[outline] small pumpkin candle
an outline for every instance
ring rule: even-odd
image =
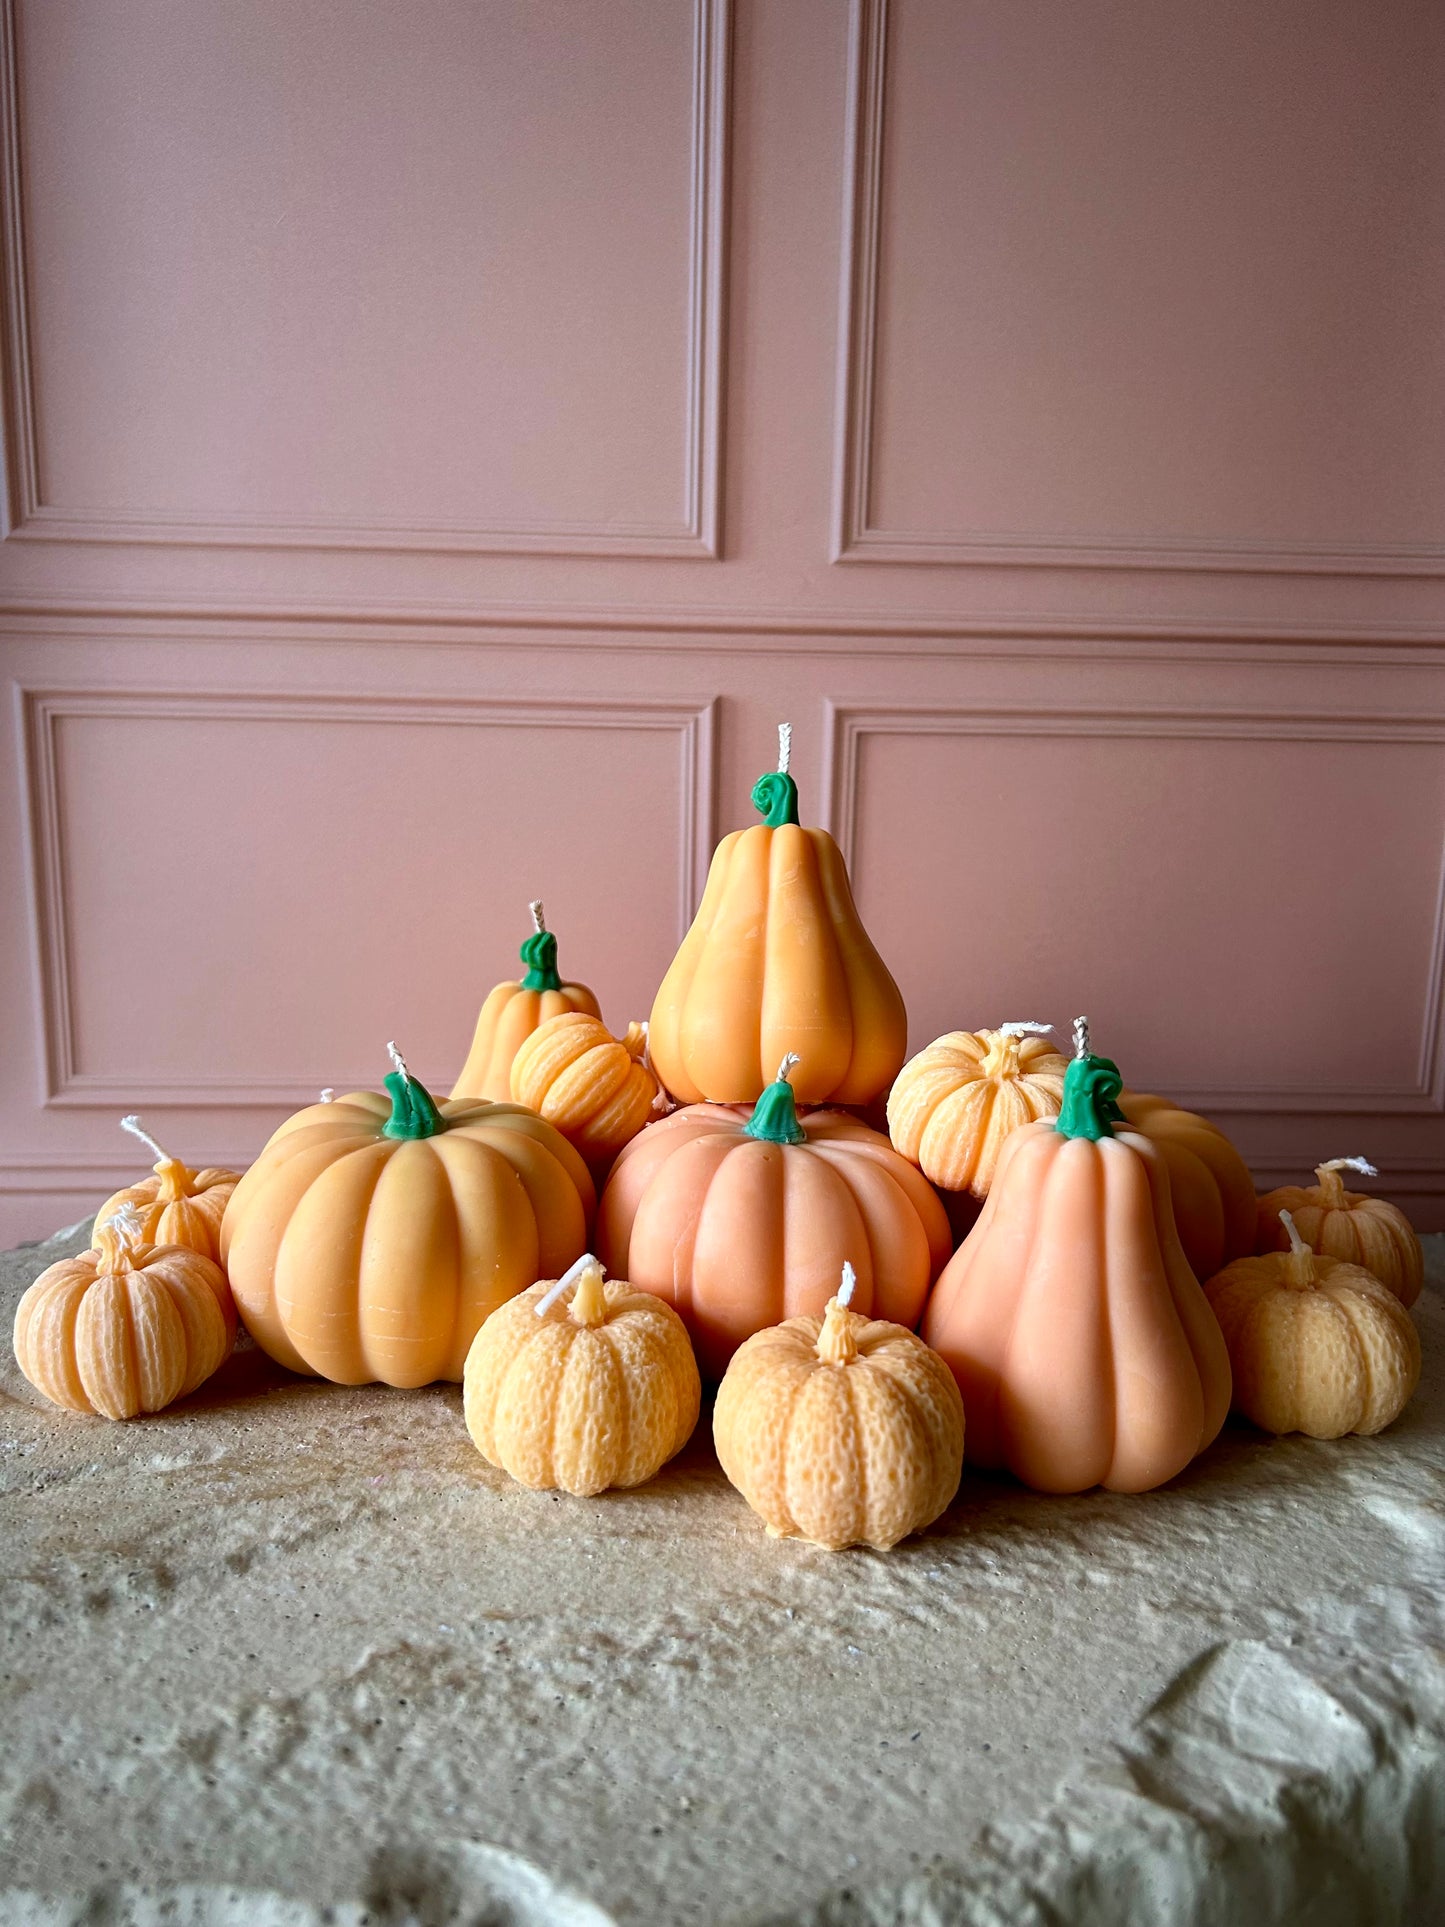
[[[633,1023],[623,1039],[614,1038],[600,1019],[582,1011],[569,1011],[546,1020],[520,1045],[511,1067],[511,1096],[555,1125],[592,1166],[608,1166],[621,1150],[646,1125],[661,1094],[658,1081],[647,1061],[647,1026]]]
[[[481,1007],[469,1055],[451,1093],[452,1100],[475,1099],[503,1102],[511,1101],[511,1070],[516,1053],[524,1041],[545,1021],[566,1011],[580,1011],[600,1018],[600,1008],[592,991],[583,984],[564,982],[557,968],[557,938],[546,926],[542,901],[534,899],[529,906],[535,929],[520,947],[520,959],[527,968],[520,980],[509,980],[494,986]]]
[[[803,1538],[831,1550],[859,1544],[885,1550],[939,1518],[957,1491],[964,1450],[964,1407],[945,1362],[913,1334],[897,1324],[865,1318],[849,1308],[856,1280],[852,1265],[844,1263],[841,1287],[821,1316],[801,1316],[753,1335],[735,1354],[719,1388],[714,1415],[714,1442],[723,1471],[774,1536]]]
[[[481,1455],[526,1486],[592,1496],[610,1488],[631,1488],[651,1478],[686,1443],[697,1423],[701,1382],[686,1331],[677,1315],[657,1297],[605,1277],[597,1258],[586,1253],[559,1280],[539,1282],[492,1314],[478,1333],[467,1358],[464,1377],[464,1415],[469,1432]]]
[[[992,1030],[952,1032],[934,1041],[905,1065],[889,1094],[887,1113],[891,1142],[941,1189],[986,1198],[1002,1144],[1013,1130],[1026,1123],[1059,1114],[1068,1059],[1046,1037],[1052,1025],[1015,1020]]]
[[[1286,1207],[1278,1218],[1289,1245],[1286,1251],[1237,1260],[1208,1283],[1206,1293],[1224,1334],[1233,1370],[1233,1407],[1266,1431],[1333,1439],[1348,1433],[1373,1435],[1395,1421],[1413,1393],[1421,1372],[1421,1345],[1409,1312],[1380,1280],[1362,1267],[1311,1250]]]
[[[227,1169],[209,1167],[193,1170],[164,1150],[143,1126],[138,1114],[130,1114],[121,1118],[121,1128],[144,1144],[155,1160],[154,1175],[115,1193],[101,1205],[96,1215],[97,1228],[128,1204],[139,1210],[143,1240],[150,1245],[182,1245],[214,1261],[218,1259],[220,1224],[241,1174]]]
[[[31,1284],[18,1304],[12,1340],[21,1372],[47,1399],[65,1408],[120,1420],[158,1411],[194,1390],[215,1372],[231,1351],[237,1322],[232,1297],[219,1265],[193,1249],[177,1245],[154,1247],[144,1238],[141,1212],[121,1204],[96,1231],[93,1249],[52,1265]]]
[[[1379,1278],[1407,1308],[1415,1302],[1423,1285],[1423,1253],[1418,1239],[1406,1215],[1392,1203],[1346,1189],[1342,1173],[1349,1169],[1370,1177],[1378,1176],[1377,1168],[1361,1157],[1332,1158],[1317,1168],[1314,1187],[1285,1186],[1259,1198],[1256,1250],[1261,1253],[1289,1248],[1283,1218],[1287,1210],[1299,1235],[1313,1251],[1360,1266]]]

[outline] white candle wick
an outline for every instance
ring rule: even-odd
[[[121,1128],[126,1131],[147,1146],[156,1161],[173,1162],[169,1155],[143,1127],[138,1114],[127,1114],[120,1119]]]
[[[1041,1035],[1049,1033],[1055,1028],[1052,1024],[1029,1021],[1011,1021],[1000,1025],[998,1035],[1003,1036],[1021,1036],[1033,1034]]]
[[[334,1087],[325,1087],[320,1091],[319,1098],[319,1102],[327,1104],[334,1102],[335,1098],[335,1092]]]
[[[535,933],[542,934],[546,932],[543,904],[541,899],[529,901],[529,909],[533,920]]]
[[[850,1304],[857,1282],[855,1269],[851,1263],[845,1260],[843,1264],[841,1284],[837,1296],[837,1303],[846,1309]]]
[[[1080,1015],[1073,1021],[1073,1040],[1074,1054],[1076,1058],[1083,1058],[1090,1055],[1090,1029],[1089,1020],[1086,1015]]]
[[[395,1069],[408,1084],[412,1081],[406,1062],[396,1043],[393,1039],[387,1043],[387,1049]]]
[[[548,1290],[536,1303],[535,1310],[538,1317],[543,1317],[566,1292],[580,1282],[582,1277],[590,1268],[594,1268],[600,1273],[603,1269],[595,1255],[585,1252]]]
[[[788,774],[790,769],[792,737],[792,724],[785,722],[778,725],[779,750],[778,771],[783,774]]]
[[[121,1243],[128,1250],[132,1250],[143,1241],[143,1219],[134,1202],[128,1200],[116,1209],[104,1222],[117,1233]],[[97,1224],[96,1231],[102,1227]]]
[[[781,1082],[790,1082],[791,1071],[802,1061],[800,1056],[793,1052],[789,1052],[784,1055],[779,1066],[776,1081]]]
[[[1327,1161],[1319,1169],[1333,1171],[1352,1169],[1364,1175],[1374,1177],[1379,1175],[1378,1169],[1364,1157],[1343,1157]]]

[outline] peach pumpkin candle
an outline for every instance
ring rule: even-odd
[[[483,1324],[468,1353],[464,1378],[464,1415],[470,1435],[483,1457],[529,1487],[587,1496],[644,1483],[681,1449],[695,1429],[702,1394],[697,1366],[684,1326],[668,1304],[619,1280],[605,1280],[598,1259],[587,1253],[557,1281],[541,1281],[500,1308]]]
[[[387,1096],[361,1091],[308,1107],[282,1125],[237,1187],[222,1225],[222,1252],[242,1319],[260,1347],[287,1368],[348,1384],[420,1385],[436,1379],[460,1380],[470,1342],[487,1316],[543,1274],[558,1275],[584,1250],[596,1193],[584,1160],[552,1126],[523,1106],[456,1100],[438,1106],[391,1045],[395,1069],[384,1079]]]
[[[1421,1370],[1421,1343],[1408,1311],[1388,1287],[1363,1267],[1312,1251],[1285,1208],[1278,1213],[1288,1250],[1238,1260],[1206,1285],[1208,1298],[1223,1331],[1232,1361],[1235,1409],[1265,1430],[1276,1433],[1302,1432],[1320,1439],[1377,1434],[1397,1418],[1416,1388]]]
[[[122,1205],[97,1229],[93,1249],[52,1265],[26,1289],[17,1309],[13,1340],[16,1359],[26,1378],[51,1402],[76,1411],[122,1420],[161,1410],[197,1388],[218,1369],[233,1348],[237,1314],[220,1266],[194,1249],[178,1245],[154,1247],[144,1237],[141,1213],[132,1205]]]
[[[557,969],[557,937],[547,929],[540,899],[529,904],[535,930],[521,945],[520,958],[527,967],[522,979],[500,982],[487,996],[480,1011],[470,1052],[450,1096],[454,1099],[484,1099],[506,1103],[511,1100],[511,1068],[518,1048],[542,1023],[564,1012],[580,1011],[599,1018],[600,1010],[593,992],[582,984],[564,982]]]
[[[219,1256],[219,1231],[224,1212],[241,1174],[232,1170],[209,1167],[193,1170],[165,1151],[145,1129],[136,1114],[121,1118],[121,1128],[142,1142],[155,1158],[154,1175],[116,1192],[101,1205],[96,1215],[97,1228],[128,1203],[139,1211],[143,1241],[153,1245],[182,1245],[214,1261]]]
[[[700,908],[658,991],[649,1024],[652,1062],[664,1085],[680,1103],[757,1101],[784,1052],[802,1053],[796,1093],[800,1102],[865,1106],[889,1087],[906,1054],[906,1019],[901,995],[857,916],[842,855],[827,831],[799,827],[797,786],[789,772],[790,727],[781,726],[779,768],[758,780],[751,797],[764,822],[724,837],[714,854]]]
[[[844,1257],[856,1255],[859,1311],[912,1327],[919,1317],[930,1284],[952,1249],[946,1213],[927,1180],[878,1133],[838,1110],[818,1110],[799,1117],[790,1080],[797,1061],[790,1052],[754,1108],[694,1105],[652,1124],[621,1152],[603,1195],[598,1218],[598,1249],[609,1269],[671,1302],[686,1322],[705,1372],[716,1377],[744,1338],[789,1316],[821,1312],[834,1291]]]
[[[939,1518],[957,1491],[963,1459],[966,1417],[957,1386],[943,1360],[910,1331],[895,1323],[868,1319],[849,1308],[856,1280],[852,1266],[844,1263],[841,1288],[821,1316],[800,1316],[751,1336],[733,1356],[718,1392],[714,1416],[714,1442],[723,1471],[774,1536],[800,1537],[832,1550],[859,1544],[885,1550]]]
[[[980,1201],[987,1196],[1002,1144],[1014,1129],[1040,1118],[1056,1116],[1062,1102],[1064,1078],[1069,1060],[1046,1037],[1052,1025],[1011,1021],[994,1030],[952,1032],[936,1040],[903,1066],[889,1094],[887,1110],[889,1133],[895,1148],[944,1191],[967,1192]]]
[[[1372,1177],[1379,1173],[1365,1158],[1333,1158],[1316,1168],[1316,1185],[1307,1187],[1287,1186],[1269,1192],[1258,1200],[1256,1251],[1261,1253],[1289,1248],[1290,1243],[1283,1220],[1288,1211],[1298,1234],[1313,1251],[1363,1267],[1384,1283],[1407,1308],[1415,1302],[1423,1285],[1423,1257],[1420,1243],[1407,1217],[1399,1208],[1383,1200],[1346,1189],[1342,1173],[1351,1169]]]
[[[521,1045],[511,1067],[511,1096],[555,1125],[591,1165],[607,1165],[647,1122],[660,1095],[659,1083],[648,1064],[646,1025],[632,1024],[623,1040],[612,1036],[600,1019],[585,1012],[572,1010],[546,1020]]]
[[[1229,1408],[1230,1374],[1224,1338],[1177,1240],[1164,1153],[1147,1138],[1122,1126],[1118,1066],[1089,1052],[1087,1024],[1080,1019],[1059,1119],[1026,1124],[1006,1141],[983,1214],[940,1278],[928,1305],[921,1332],[946,1359],[958,1380],[968,1415],[967,1457],[983,1467],[1006,1467],[1034,1489],[1064,1493],[1100,1486],[1129,1493],[1147,1490],[1171,1479],[1214,1439]]]

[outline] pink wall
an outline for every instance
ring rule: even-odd
[[[44,1233],[135,1170],[115,1117],[132,1107],[187,1157],[241,1162],[318,1085],[377,1080],[388,1036],[444,1086],[541,893],[570,971],[595,984],[610,1020],[644,1014],[722,829],[736,825],[786,715],[808,811],[845,841],[866,918],[906,991],[917,1045],[947,1026],[1089,1012],[1132,1079],[1206,1104],[1272,1182],[1333,1154],[1367,1152],[1421,1223],[1445,1223],[1445,441],[1444,13],[1429,0],[1265,0],[1255,8],[1160,7],[1151,0],[737,0],[233,0],[224,9],[135,0],[4,0],[6,540],[0,546],[0,652],[16,698],[0,740],[0,1239]]]

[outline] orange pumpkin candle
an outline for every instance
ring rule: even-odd
[[[240,1174],[232,1170],[210,1167],[193,1170],[166,1152],[143,1127],[139,1115],[131,1114],[121,1118],[121,1128],[144,1144],[155,1159],[154,1175],[113,1194],[100,1207],[96,1215],[97,1229],[128,1203],[139,1211],[142,1236],[147,1245],[182,1245],[214,1261],[218,1258],[220,1224]]]
[[[1383,1282],[1407,1308],[1415,1302],[1423,1285],[1423,1253],[1418,1239],[1405,1213],[1391,1203],[1346,1189],[1341,1172],[1349,1169],[1374,1178],[1377,1168],[1361,1157],[1332,1159],[1317,1167],[1315,1187],[1285,1186],[1264,1195],[1258,1201],[1257,1252],[1289,1249],[1283,1217],[1288,1211],[1301,1238],[1317,1253],[1363,1267]]]
[[[1035,1489],[1063,1493],[1101,1485],[1118,1491],[1145,1491],[1172,1478],[1216,1436],[1229,1407],[1231,1375],[1221,1332],[1180,1246],[1171,1208],[1167,1165],[1159,1147],[1122,1124],[1118,1066],[1089,1052],[1087,1023],[1080,1019],[1059,1118],[1025,1125],[1007,1139],[982,1216],[941,1276],[924,1315],[923,1336],[945,1356],[959,1382],[968,1416],[967,1456],[979,1465],[1008,1468]]]
[[[700,908],[658,991],[649,1025],[652,1063],[664,1085],[681,1103],[757,1101],[784,1052],[802,1053],[796,1093],[800,1102],[865,1106],[887,1089],[905,1058],[906,1020],[901,994],[860,922],[840,850],[827,831],[799,826],[797,786],[789,772],[790,727],[781,726],[779,768],[758,780],[751,797],[765,822],[726,836],[715,850]]]

